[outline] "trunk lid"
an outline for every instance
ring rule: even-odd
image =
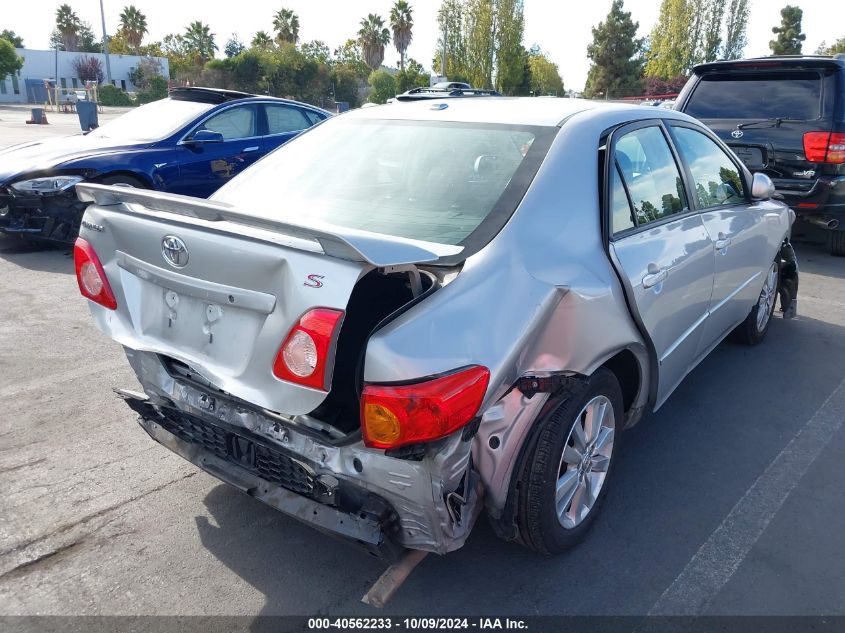
[[[116,312],[91,303],[92,312],[100,329],[128,348],[155,353],[180,361],[218,388],[251,403],[287,415],[310,413],[324,400],[328,393],[281,380],[272,375],[272,365],[281,344],[302,315],[316,306],[345,310],[356,281],[373,268],[424,262],[459,253],[462,248],[417,242],[363,232],[307,227],[257,219],[228,205],[182,196],[99,185],[80,185],[77,189],[81,200],[89,202],[80,233],[96,250],[117,299]]]

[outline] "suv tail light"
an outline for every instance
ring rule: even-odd
[[[845,163],[845,134],[841,133],[821,132],[808,132],[803,135],[803,140],[805,155],[808,161],[816,163],[829,163],[838,164]]]
[[[113,311],[117,308],[117,304],[100,261],[92,246],[85,239],[77,238],[74,247],[74,257],[76,276],[81,294],[87,298]]]
[[[474,366],[448,375],[416,383],[403,385],[368,385],[364,387],[361,402],[361,421],[364,442],[367,446],[386,449],[434,440],[447,436],[471,421],[477,414],[488,385],[490,373],[486,367]]]
[[[332,349],[344,312],[326,308],[315,308],[303,315],[288,334],[278,352],[273,365],[273,374],[279,379],[325,391],[329,390],[331,382],[330,374]]]

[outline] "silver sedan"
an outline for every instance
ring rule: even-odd
[[[594,519],[609,486],[624,430],[663,404],[688,373],[726,336],[754,345],[765,338],[779,297],[784,317],[795,314],[798,268],[788,239],[794,214],[776,199],[768,177],[751,174],[718,138],[687,115],[663,109],[564,99],[490,98],[402,103],[350,112],[314,127],[233,179],[209,200],[91,184],[76,187],[88,206],[75,254],[79,286],[100,329],[123,345],[145,393],[122,393],[151,437],[201,468],[280,510],[392,559],[408,548],[443,553],[462,547],[480,511],[486,511],[499,535],[544,552],[558,552],[579,541]]]

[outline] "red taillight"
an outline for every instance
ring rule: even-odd
[[[845,134],[840,133],[820,132],[808,132],[803,135],[803,140],[805,155],[808,161],[816,163],[831,163],[838,164],[845,163]]]
[[[361,422],[364,441],[367,446],[386,449],[438,439],[446,436],[469,423],[477,414],[488,385],[490,373],[486,367],[474,366],[454,373],[422,382],[405,385],[368,385],[364,387],[361,402]]]
[[[100,261],[92,246],[82,238],[77,238],[74,247],[74,258],[76,275],[81,294],[87,298],[113,311],[117,308],[117,304]]]
[[[326,391],[330,389],[330,357],[335,336],[344,315],[342,311],[325,308],[315,308],[303,315],[289,333],[278,352],[273,365],[273,374],[279,379]]]

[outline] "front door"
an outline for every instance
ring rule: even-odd
[[[263,139],[259,136],[258,115],[257,105],[252,104],[231,107],[212,116],[190,133],[178,148],[178,160],[180,164],[180,176],[169,191],[175,193],[200,197],[207,197],[236,175],[241,172],[263,155]],[[191,143],[193,135],[200,130],[208,130],[222,135],[223,141]]]
[[[714,268],[713,243],[699,214],[691,209],[681,172],[662,126],[657,122],[644,122],[614,132],[611,145],[610,196],[611,250],[636,317],[652,341],[659,366],[654,408],[659,407],[694,365],[706,320],[713,286]]]

